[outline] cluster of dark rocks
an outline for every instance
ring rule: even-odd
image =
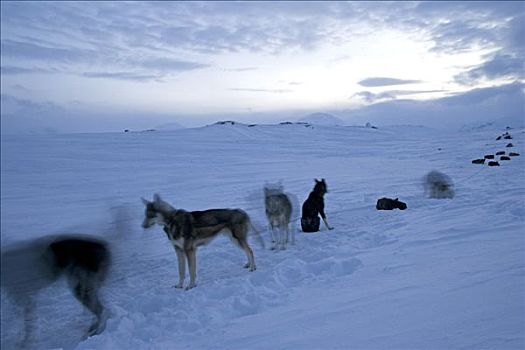
[[[506,151],[499,151],[494,154],[488,154],[481,158],[472,160],[472,164],[485,164],[485,161],[488,160],[488,166],[500,166],[499,162],[500,161],[507,161],[511,160],[511,157],[515,157],[521,155],[516,152],[509,152],[507,156]],[[497,137],[496,140],[503,140],[501,139],[508,140],[513,139],[508,131],[503,134]],[[510,148],[514,147],[513,143],[508,143],[505,148]],[[495,156],[499,156],[499,161],[496,158]]]
[[[503,134],[497,137],[496,140],[507,139],[505,140],[513,139],[511,135],[510,135],[508,131]]]
[[[312,124],[307,122],[294,122],[284,121],[286,122],[281,122],[278,124],[283,125],[300,125],[304,126],[308,128],[313,128]]]

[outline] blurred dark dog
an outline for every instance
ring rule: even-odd
[[[65,277],[73,294],[77,300],[96,316],[85,336],[97,335],[104,330],[106,321],[105,309],[99,298],[98,292],[106,277],[111,261],[111,256],[108,244],[101,239],[83,235],[60,235],[58,236],[50,236],[26,242],[15,244],[2,250],[1,257],[1,286],[15,303],[24,310],[24,335],[22,341],[22,346],[26,346],[30,338],[32,330],[32,315],[35,304],[35,299],[39,291],[53,283],[61,276]]]
[[[320,214],[326,226],[330,230],[334,229],[328,224],[324,210],[324,195],[328,192],[326,183],[324,178],[319,182],[316,178],[315,180],[316,183],[312,192],[310,192],[309,196],[305,202],[303,203],[302,210],[301,224],[303,232],[315,232],[319,231],[320,222],[319,217]]]
[[[455,194],[454,189],[454,185],[450,177],[440,172],[433,170],[426,175],[423,179],[423,186],[426,194],[429,198],[433,198],[440,199],[448,198],[452,199]]]

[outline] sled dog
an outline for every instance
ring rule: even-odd
[[[379,199],[378,200],[376,204],[376,209],[379,210],[389,210],[398,209],[403,210],[407,209],[407,205],[403,202],[398,200],[398,198],[393,199],[384,197]]]
[[[177,210],[159,197],[156,193],[152,202],[142,199],[145,206],[145,216],[142,227],[146,229],[155,224],[161,225],[175,249],[178,258],[179,282],[177,288],[184,288],[186,259],[188,264],[190,276],[190,282],[186,289],[190,289],[196,286],[196,253],[197,247],[207,244],[223,230],[227,231],[230,237],[246,254],[248,261],[244,267],[253,272],[256,268],[254,254],[247,242],[248,231],[250,227],[257,233],[250,220],[249,216],[243,211],[239,209],[211,209],[203,211],[193,211]]]
[[[438,171],[434,170],[426,175],[423,180],[423,184],[425,193],[429,198],[433,198],[440,199],[448,198],[452,199],[455,194],[454,189],[454,185],[450,177]],[[492,154],[492,160],[494,157]],[[487,156],[484,157],[487,158]]]
[[[109,245],[101,239],[82,235],[61,235],[45,237],[28,242],[18,243],[3,249],[1,255],[1,287],[6,291],[7,295],[16,305],[24,310],[24,333],[21,347],[27,346],[30,339],[33,327],[32,321],[35,302],[35,298],[39,291],[56,281],[60,277],[64,275],[73,294],[78,301],[94,314],[95,318],[85,336],[90,336],[101,333],[104,329],[106,322],[105,309],[99,298],[98,292],[106,277],[111,259]]]
[[[322,215],[321,216],[326,226],[330,230],[334,229],[328,224],[324,210],[324,195],[328,192],[326,183],[324,178],[320,181],[314,179],[316,184],[315,184],[314,188],[305,202],[303,203],[302,210],[301,224],[303,232],[315,232],[319,231],[320,221],[318,215]]]
[[[264,189],[265,203],[265,210],[271,232],[273,245],[272,249],[286,249],[286,245],[288,242],[290,232],[289,227],[292,210],[292,205],[290,200],[283,190],[281,186],[277,188],[271,188],[265,185]],[[292,235],[292,243],[294,243],[294,238]]]

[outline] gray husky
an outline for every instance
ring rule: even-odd
[[[289,227],[292,210],[292,205],[290,200],[283,190],[282,185],[277,188],[271,188],[265,185],[264,189],[265,201],[265,211],[271,231],[273,244],[272,249],[279,249],[284,250],[288,241],[290,232]],[[292,242],[293,244],[296,238],[292,235]]]
[[[28,242],[18,243],[2,250],[1,257],[1,286],[15,303],[24,310],[24,335],[21,346],[25,348],[30,340],[33,327],[33,312],[35,304],[35,298],[39,291],[55,282],[61,276],[65,277],[74,296],[88,309],[96,316],[85,336],[97,335],[104,330],[106,321],[104,307],[99,299],[98,292],[107,274],[111,258],[108,244],[101,239],[82,235],[61,235],[59,236],[49,236]]]
[[[155,224],[161,225],[175,249],[178,259],[179,281],[177,288],[183,288],[184,284],[186,259],[187,260],[190,274],[190,282],[186,289],[190,289],[196,286],[196,253],[197,247],[207,244],[223,230],[228,232],[232,241],[238,245],[246,254],[248,261],[244,267],[254,272],[256,266],[253,252],[247,242],[248,232],[250,227],[257,233],[250,220],[249,216],[243,211],[239,209],[213,209],[202,211],[193,211],[177,210],[161,199],[159,195],[155,193],[153,203],[142,198],[145,207],[145,218],[142,224],[143,228],[149,228]]]

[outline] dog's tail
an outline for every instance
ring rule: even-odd
[[[249,224],[251,228],[251,229],[255,234],[257,237],[260,244],[263,249],[265,249],[265,244],[263,239],[260,233],[255,227],[251,221],[252,220],[249,220]]]

